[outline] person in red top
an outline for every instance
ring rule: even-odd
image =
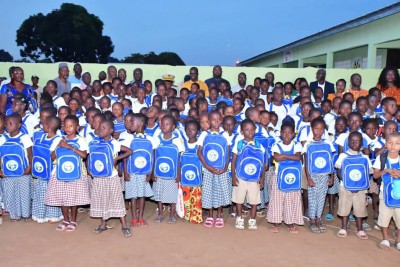
[[[400,105],[400,76],[398,71],[396,68],[388,66],[388,67],[384,68],[381,73],[378,80],[377,88],[381,90],[383,94],[387,97],[391,97],[395,98],[398,105]]]

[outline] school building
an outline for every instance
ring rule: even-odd
[[[327,68],[333,68],[352,69],[356,68],[369,69],[380,69],[386,66],[392,66],[400,68],[400,2],[394,4],[368,14],[306,37],[283,46],[252,57],[239,63],[240,66],[257,67],[288,68],[320,67]]]

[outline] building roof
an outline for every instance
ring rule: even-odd
[[[254,62],[266,57],[282,52],[289,50],[295,47],[309,43],[328,36],[360,26],[377,20],[394,14],[400,12],[400,2],[391,5],[367,14],[363,16],[354,19],[335,26],[322,31],[303,38],[293,42],[272,50],[268,51],[245,60],[239,63],[241,65],[246,65],[250,63]]]

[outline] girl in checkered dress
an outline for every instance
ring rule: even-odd
[[[170,215],[168,223],[172,224],[176,223],[176,205],[178,193],[178,184],[180,181],[180,154],[185,151],[183,140],[174,133],[176,125],[175,118],[171,115],[165,115],[161,120],[161,129],[162,133],[154,140],[156,149],[155,152],[155,159],[153,179],[153,185],[154,199],[158,204],[158,213],[154,221],[157,223],[161,223],[164,219],[163,214],[163,203],[167,203],[171,204]]]
[[[228,168],[230,156],[230,145],[224,136],[219,133],[219,131],[222,121],[222,115],[217,111],[212,111],[208,117],[210,125],[210,130],[202,132],[198,140],[198,155],[204,167],[203,169],[202,204],[203,208],[208,210],[209,214],[204,223],[204,227],[213,227],[220,228],[224,227],[224,222],[222,214],[222,207],[231,204],[229,188],[231,188],[231,180],[229,176]],[[213,214],[213,209],[217,208],[217,217],[214,221]]]
[[[45,199],[45,204],[51,206],[57,206],[61,208],[64,219],[62,223],[58,225],[56,229],[59,231],[74,231],[77,226],[77,206],[82,205],[86,205],[90,203],[89,188],[89,182],[85,167],[82,163],[82,159],[87,158],[87,144],[84,138],[76,135],[77,131],[79,128],[79,122],[78,118],[72,115],[68,115],[64,121],[64,130],[66,135],[65,140],[60,141],[59,146],[52,154],[52,158],[57,160],[56,166],[53,170],[48,186]],[[67,168],[68,162],[64,162],[62,166],[58,165],[63,163],[59,161],[61,152],[63,148],[71,150],[81,163],[78,165],[73,167],[81,169],[81,177],[75,180],[64,180],[59,177],[59,169]],[[70,145],[74,142],[75,146]],[[73,176],[71,172],[69,176]]]
[[[114,166],[121,160],[128,157],[132,154],[132,150],[122,145],[111,136],[114,130],[114,123],[110,120],[105,119],[100,123],[98,131],[99,139],[92,141],[89,145],[89,154],[91,157],[92,148],[94,148],[97,143],[104,142],[108,144],[112,151],[111,150],[112,155],[104,154],[107,158],[106,162],[101,162],[93,157],[88,159],[89,170],[92,170],[90,174],[93,178],[92,183],[90,205],[91,203],[90,214],[91,217],[101,218],[101,224],[95,229],[95,233],[99,234],[107,230],[107,223],[109,219],[115,217],[120,219],[122,226],[122,231],[125,237],[129,237],[132,235],[129,227],[127,226],[125,218],[126,213],[122,185],[116,169]],[[93,170],[100,172],[109,167],[108,162],[111,162],[111,176],[103,177],[93,175]],[[127,177],[128,173],[124,169],[124,176]],[[119,155],[117,154],[123,152]]]
[[[271,231],[275,233],[279,232],[278,226],[283,222],[287,225],[290,233],[299,233],[295,225],[303,225],[304,223],[303,218],[301,196],[301,192],[300,190],[285,192],[278,189],[278,179],[277,174],[280,167],[278,162],[287,161],[301,161],[301,144],[292,140],[295,135],[294,129],[294,125],[284,123],[281,128],[281,136],[283,141],[274,144],[271,149],[274,159],[277,163],[277,168],[273,178],[269,180],[270,188],[270,203],[267,215],[268,222],[273,224]],[[281,152],[289,152],[289,154],[283,153]],[[293,154],[292,154],[288,151],[293,151]]]
[[[44,200],[48,185],[48,181],[44,179],[40,178],[36,178],[36,182],[34,182],[34,186],[32,200],[32,219],[39,223],[51,222],[55,222],[59,221],[63,218],[60,207],[51,206],[45,205]],[[56,134],[61,125],[60,119],[55,116],[49,116],[44,122],[43,126],[43,130],[45,133],[42,137],[38,142],[52,142],[48,150],[52,153],[56,148],[62,139],[61,137]],[[50,172],[53,166],[49,166],[49,170]],[[33,169],[35,166],[33,163]]]
[[[2,180],[4,188],[3,197],[5,206],[8,211],[12,221],[20,220],[22,218],[28,220],[31,214],[31,180],[32,146],[32,142],[29,136],[20,132],[22,121],[21,116],[15,113],[7,117],[6,124],[7,133],[0,137],[0,152],[2,160],[1,169]],[[19,160],[9,153],[22,153],[18,155]]]

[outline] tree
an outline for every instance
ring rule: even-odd
[[[108,63],[120,63],[121,62],[118,58],[112,57],[110,56],[108,59]]]
[[[8,52],[2,49],[0,49],[0,62],[12,62],[13,60],[13,56]]]
[[[154,52],[148,52],[150,53],[144,55],[139,53],[135,53],[123,59],[122,62],[126,63],[147,64],[162,64],[176,66],[181,65],[185,65],[185,64],[181,58],[176,53],[170,52],[163,52],[158,55]]]
[[[107,63],[110,55],[115,50],[110,37],[103,35],[103,22],[95,15],[89,14],[85,8],[79,5],[64,3],[60,9],[56,9],[45,16],[41,13],[31,16],[25,20],[17,31],[17,45],[24,47],[20,51],[21,56],[29,58],[36,62],[41,59],[49,58],[53,62],[61,61],[76,62]]]

